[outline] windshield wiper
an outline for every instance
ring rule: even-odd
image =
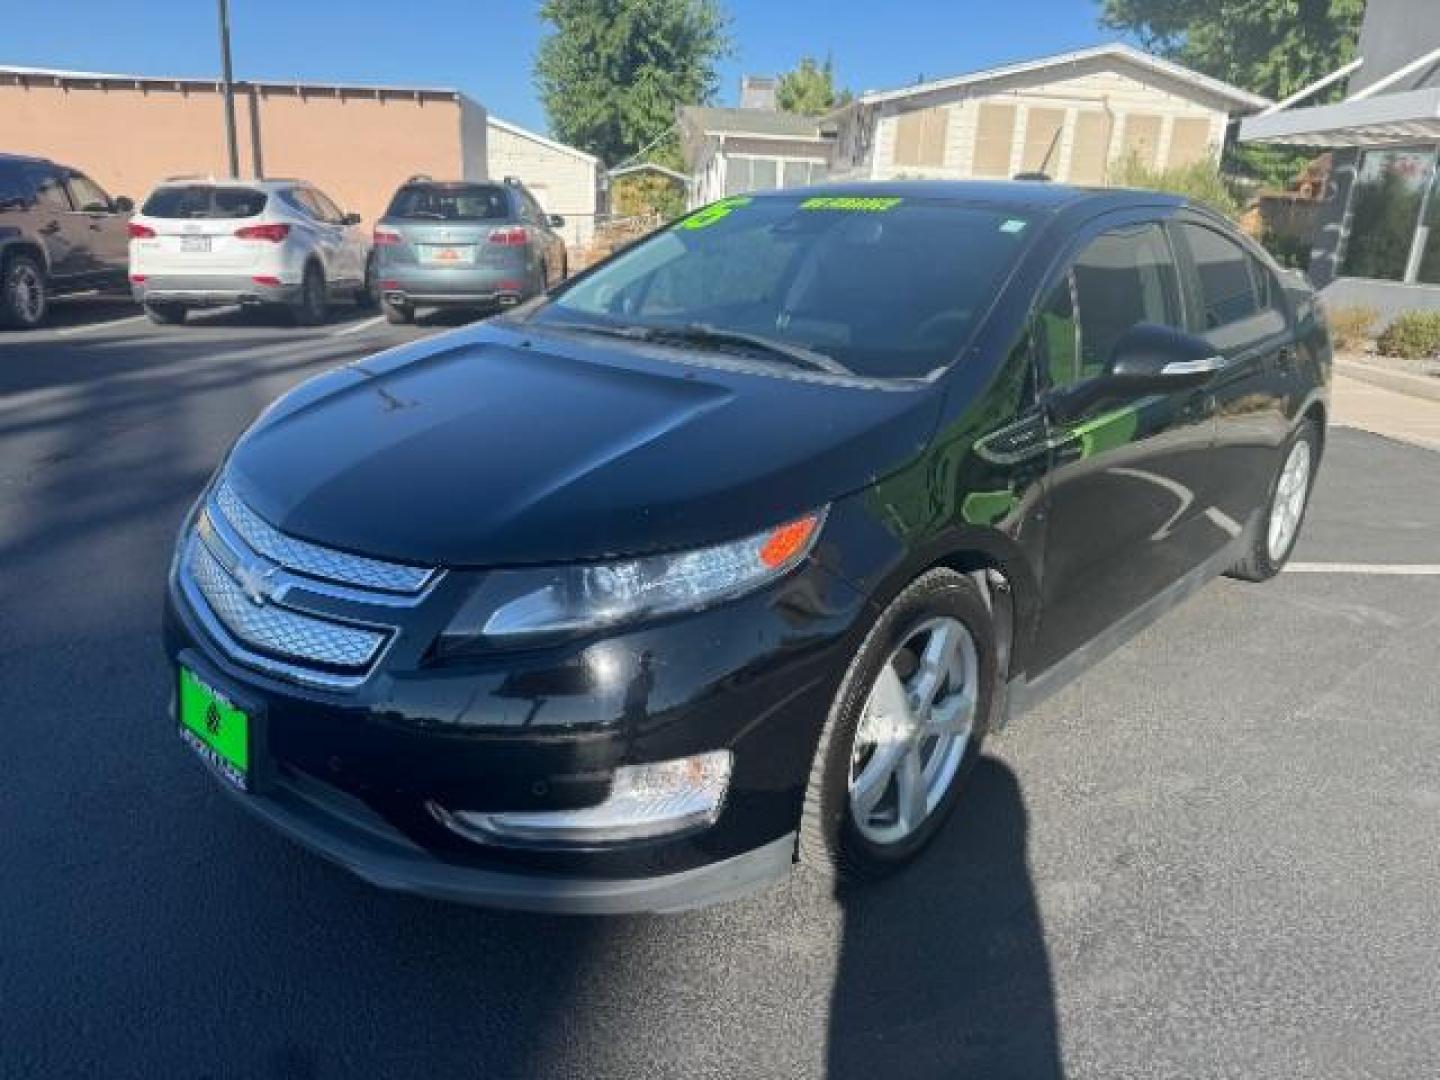
[[[695,344],[738,345],[782,357],[800,366],[838,375],[852,375],[851,370],[829,356],[806,347],[747,332],[726,329],[699,322],[676,326],[638,326],[633,329],[645,340],[676,341]]]
[[[838,361],[817,351],[764,336],[725,329],[702,323],[669,326],[645,324],[585,324],[570,322],[541,322],[540,326],[549,326],[557,329],[615,337],[633,341],[668,343],[681,343],[741,346],[784,358],[797,365],[837,375],[852,376],[853,372]]]

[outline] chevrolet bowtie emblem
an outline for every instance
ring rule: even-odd
[[[241,563],[235,567],[235,577],[242,590],[250,601],[257,607],[263,606],[267,603],[278,599],[278,593],[271,582],[279,567],[256,563]]]

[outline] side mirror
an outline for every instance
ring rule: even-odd
[[[1118,339],[1112,351],[1104,380],[1112,384],[1117,391],[1139,394],[1196,387],[1202,385],[1224,366],[1224,358],[1205,339],[1168,327],[1142,322],[1132,327]]]
[[[135,205],[132,199],[127,196],[119,196],[112,199],[112,204],[114,212],[127,214],[134,213]]]
[[[1048,397],[1046,407],[1051,418],[1063,424],[1085,417],[1100,403],[1131,400],[1153,393],[1165,393],[1200,387],[1224,367],[1224,359],[1205,339],[1161,325],[1141,323],[1124,332],[1116,342],[1104,373],[1057,390]]]
[[[548,223],[551,228],[560,228],[565,226],[565,219],[562,215],[553,214],[548,216]]]
[[[362,219],[358,213],[350,212],[344,214],[342,218],[342,223],[347,226],[352,226],[360,224]]]

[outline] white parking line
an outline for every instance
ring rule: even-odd
[[[1323,573],[1391,576],[1440,576],[1440,564],[1380,564],[1325,562],[1298,562],[1288,564],[1283,571],[1291,573]]]
[[[136,323],[148,321],[148,317],[144,315],[138,315],[110,321],[73,326],[55,331],[57,337],[73,336],[122,326]]]
[[[357,333],[373,327],[384,321],[384,315],[373,317],[369,319],[342,327],[332,332],[330,336],[342,336]]]

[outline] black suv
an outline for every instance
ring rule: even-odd
[[[91,179],[77,170],[37,157],[0,154],[0,325],[29,329],[42,324],[52,295],[98,289],[125,289],[128,254],[127,222],[134,203],[126,197],[112,198]]]
[[[1315,297],[1226,221],[1170,195],[1054,185],[901,182],[735,196],[694,213],[509,314],[323,374],[276,403],[241,439],[185,524],[170,583],[168,627],[180,734],[250,812],[379,885],[474,903],[582,912],[680,909],[724,899],[782,875],[795,860],[837,879],[885,875],[919,854],[960,798],[986,733],[1059,688],[1211,578],[1271,579],[1292,554],[1324,443],[1331,347]]]

